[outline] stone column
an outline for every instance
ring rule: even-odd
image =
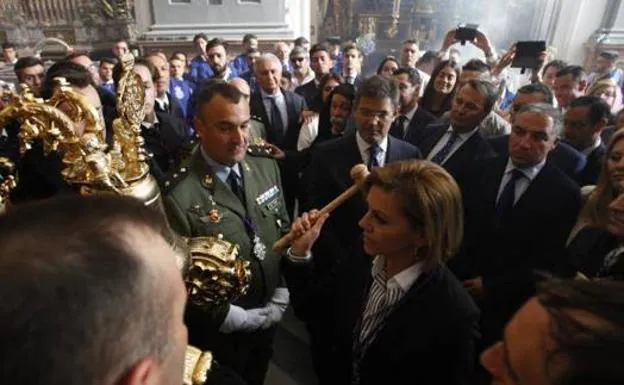
[[[620,57],[624,57],[624,2],[621,0],[608,0],[606,7],[600,26],[596,29],[595,33],[590,36],[585,45],[586,55],[584,64],[586,69],[590,69],[594,60],[601,51],[608,50],[619,51]]]

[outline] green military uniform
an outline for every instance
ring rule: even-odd
[[[194,151],[187,166],[181,169],[165,182],[165,206],[171,227],[180,235],[188,237],[222,234],[225,240],[240,245],[239,257],[250,262],[252,276],[248,293],[233,303],[245,309],[262,308],[269,302],[275,290],[282,282],[280,267],[281,254],[272,251],[272,244],[289,229],[289,221],[284,202],[278,166],[274,160],[254,151],[253,145],[244,160],[239,163],[245,198],[245,206],[226,184],[217,177],[204,158],[201,151]],[[203,350],[212,350],[223,364],[237,369],[237,361],[248,340],[251,345],[257,344],[259,339],[266,344],[269,352],[265,360],[268,366],[273,335],[257,337],[268,331],[249,333],[237,332],[229,334],[218,333],[218,329],[228,314],[228,304],[205,311],[188,304],[186,315],[186,320],[189,331],[189,343]],[[258,247],[258,242],[254,242],[254,236],[258,236],[266,251],[262,257],[254,253],[254,246]],[[245,223],[246,216],[253,219],[255,231],[251,233]]]

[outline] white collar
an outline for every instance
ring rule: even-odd
[[[413,285],[422,273],[423,271],[424,261],[421,262],[417,262],[392,277],[387,277],[386,285],[387,289],[392,289],[397,286],[405,294]],[[374,258],[371,272],[373,277],[385,269],[385,256],[379,255]]]
[[[360,133],[356,131],[356,142],[359,150],[361,154],[368,154],[368,150],[372,145],[368,143],[361,137]],[[381,153],[385,154],[387,150],[388,144],[388,137],[387,135],[381,140],[382,141],[376,144],[381,148]]]
[[[525,168],[521,168],[517,167],[513,164],[513,161],[509,157],[505,170],[504,175],[505,175],[511,172],[515,169],[519,170],[523,175],[531,181],[537,176],[544,166],[546,162],[546,158],[539,163],[533,166]]]
[[[270,94],[265,91],[261,88],[259,88],[260,92],[261,95],[263,100],[266,99],[275,98],[273,99],[279,100],[283,95],[281,91],[281,88],[276,89],[276,91],[272,94]]]
[[[146,129],[150,129],[155,125],[159,123],[158,115],[155,112],[154,115],[154,122],[150,122],[144,121],[141,123]]]

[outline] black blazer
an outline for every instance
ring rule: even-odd
[[[179,164],[183,148],[186,141],[184,126],[183,122],[164,112],[155,112],[159,122],[157,129],[151,129],[141,128],[141,134],[145,141],[145,149],[153,155],[150,161],[150,170],[152,174],[158,182],[162,181],[167,173],[175,169]]]
[[[340,138],[324,142],[313,148],[310,162],[302,177],[304,192],[301,202],[301,207],[306,211],[313,208],[321,208],[339,195],[354,183],[350,175],[350,171],[353,166],[364,162],[359,151],[355,133]],[[361,232],[357,223],[367,211],[367,206],[363,195],[357,194],[335,210],[325,224],[315,250],[318,256],[317,265],[322,271],[333,264],[333,260],[345,254],[345,250],[358,238]],[[388,145],[385,164],[400,160],[421,158],[420,150],[412,145],[388,135]]]
[[[297,150],[297,142],[301,126],[300,121],[301,112],[305,109],[306,105],[304,99],[300,96],[290,91],[282,89],[287,109],[288,120],[285,133],[279,132],[269,123],[270,110],[267,112],[263,103],[262,97],[260,91],[252,94],[250,101],[251,114],[260,117],[265,124],[267,137],[267,141],[278,146],[283,150]]]
[[[605,145],[601,142],[600,146],[593,150],[587,157],[587,164],[581,172],[578,179],[580,186],[589,185],[596,185],[601,172],[604,156],[606,155],[607,149]]]
[[[568,144],[562,141],[560,141],[554,149],[548,154],[547,161],[555,165],[556,166],[569,177],[574,180],[579,180],[580,175],[586,165],[586,158],[574,148]],[[489,139],[487,140],[490,145],[499,156],[509,156],[509,139],[510,135],[505,135]]]
[[[475,343],[479,336],[478,327],[479,312],[476,306],[459,281],[444,267],[437,267],[420,276],[394,309],[360,360],[358,373],[360,385],[386,384],[389,378],[398,383],[446,384],[472,384],[472,374],[476,357]],[[331,273],[319,280],[314,280],[310,265],[285,261],[283,268],[295,313],[315,329],[315,334],[323,339],[317,342],[320,359],[320,384],[349,384],[353,378],[354,338],[359,337],[358,322],[365,308],[372,279],[371,271],[372,257],[364,254],[357,248],[354,252],[344,255],[340,264]]]
[[[482,307],[484,322],[489,316],[490,335],[493,339],[499,337],[504,325],[518,308],[535,292],[534,270],[556,273],[563,260],[566,240],[576,220],[581,204],[580,189],[574,182],[548,161],[517,202],[509,220],[503,226],[496,221],[496,202],[500,185],[508,159],[506,156],[480,162],[464,191],[464,201],[466,213],[464,244],[460,253],[449,262],[449,268],[461,279],[482,276],[486,298]]]
[[[452,154],[442,165],[456,180],[459,185],[462,189],[468,174],[471,173],[475,163],[487,159],[494,157],[495,153],[481,133],[477,131]],[[419,139],[414,144],[419,147],[422,152],[426,159],[435,146],[448,130],[450,123],[438,124],[433,123],[425,127]]]
[[[390,130],[390,134],[400,139],[402,139],[416,146],[422,142],[425,128],[430,124],[436,120],[436,117],[424,109],[419,107],[410,121],[408,125],[407,130],[404,137],[401,129],[398,125],[398,121],[395,120]]]
[[[315,80],[314,80],[296,88],[295,93],[303,97],[307,105],[311,106],[315,105],[315,98],[320,94],[320,90],[317,85]]]
[[[180,121],[185,123],[186,119],[184,113],[177,99],[173,97],[169,92],[166,92],[167,97],[169,102],[169,105],[167,109],[162,109],[158,103],[155,103],[155,110],[158,112],[163,112],[168,114],[174,117]]]
[[[565,276],[572,279],[578,271],[590,278],[594,278],[599,277],[620,280],[624,280],[624,259],[622,257],[605,271],[601,271],[605,263],[605,258],[608,254],[619,246],[619,240],[605,229],[594,227],[588,227],[581,230],[567,248],[567,257],[564,268],[562,271]]]

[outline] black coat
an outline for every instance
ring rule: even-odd
[[[464,189],[464,201],[466,212],[464,245],[461,253],[449,262],[449,268],[461,279],[473,278],[479,276],[483,278],[485,297],[483,307],[484,333],[492,339],[499,338],[504,325],[518,309],[535,291],[535,280],[534,271],[557,272],[563,261],[566,240],[576,220],[581,205],[580,190],[576,184],[551,163],[547,162],[514,206],[510,219],[501,224],[496,220],[496,202],[508,157],[497,157],[480,163],[474,175]]]
[[[166,113],[175,118],[181,122],[182,125],[186,120],[184,112],[177,99],[172,96],[168,91],[166,93],[169,103],[168,107],[166,109],[162,109],[158,103],[155,103],[155,108],[156,112]]]
[[[478,327],[479,312],[476,306],[459,281],[444,267],[437,267],[421,275],[390,314],[359,362],[359,385],[387,384],[390,378],[394,383],[446,384],[471,384],[472,371],[475,366],[475,344],[479,336]],[[321,280],[315,280],[309,264],[295,264],[285,260],[283,269],[291,295],[291,302],[297,315],[303,318],[322,341],[316,341],[319,355],[320,384],[349,384],[353,377],[354,347],[354,336],[359,336],[358,324],[368,300],[368,293],[372,282],[371,267],[372,257],[363,254],[358,247],[356,252],[343,256],[342,263]]]
[[[317,105],[318,103],[314,101],[320,94],[319,88],[314,80],[296,88],[295,93],[303,97],[307,105],[311,107],[315,106],[315,111],[317,108],[319,113],[321,105]]]
[[[582,172],[585,167],[587,162],[584,156],[574,148],[568,144],[562,141],[560,141],[554,149],[548,154],[547,161],[553,164],[569,177],[574,180],[578,181]],[[488,142],[490,145],[499,156],[509,156],[509,140],[510,134],[498,137],[489,139]]]
[[[463,190],[465,182],[469,174],[473,172],[476,163],[486,159],[494,157],[495,153],[480,132],[476,132],[453,153],[441,166],[445,169],[452,175]],[[427,158],[440,139],[445,135],[449,128],[449,123],[439,124],[434,123],[425,127],[419,139],[412,143],[419,147],[422,152],[424,157]]]
[[[607,149],[605,145],[601,143],[600,146],[593,150],[586,158],[587,162],[585,166],[581,172],[578,181],[581,186],[588,185],[596,185],[602,169],[603,160],[605,155],[606,155]]]
[[[337,139],[328,141],[320,144],[313,149],[309,165],[302,177],[302,183],[304,187],[304,196],[301,203],[304,210],[315,208],[320,209],[339,195],[354,183],[350,175],[350,171],[352,167],[363,162],[356,140],[356,134],[351,134]],[[367,206],[364,198],[361,194],[357,194],[344,203],[333,212],[325,224],[315,251],[318,256],[316,266],[321,271],[325,271],[331,267],[336,259],[346,254],[346,249],[360,236],[360,229],[357,223],[367,211]],[[388,135],[388,145],[385,160],[386,164],[394,161],[421,158],[420,150],[412,145]]]
[[[161,182],[166,174],[176,168],[179,164],[183,147],[186,142],[184,123],[164,112],[155,112],[159,122],[157,129],[152,129],[141,128],[141,134],[145,141],[145,149],[153,155],[150,161],[150,171],[157,181]]]
[[[278,130],[274,129],[269,119],[271,112],[266,110],[260,92],[254,93],[251,97],[250,104],[251,114],[260,117],[265,124],[267,137],[267,141],[278,146],[283,150],[296,150],[301,125],[300,121],[301,113],[306,107],[304,99],[300,96],[292,92],[286,90],[282,90],[286,106],[288,119],[285,123],[286,132],[278,132]]]
[[[624,257],[620,255],[619,259],[615,260],[613,264],[605,268],[605,257],[612,251],[620,246],[619,240],[605,229],[593,227],[588,227],[581,230],[567,248],[567,258],[563,273],[570,278],[573,278],[578,271],[589,278],[607,278],[619,280],[624,280]]]
[[[430,124],[436,120],[436,117],[424,109],[419,107],[410,121],[404,136],[403,137],[402,127],[399,127],[397,119],[393,124],[389,133],[397,138],[402,139],[416,146],[422,143],[425,128]]]

